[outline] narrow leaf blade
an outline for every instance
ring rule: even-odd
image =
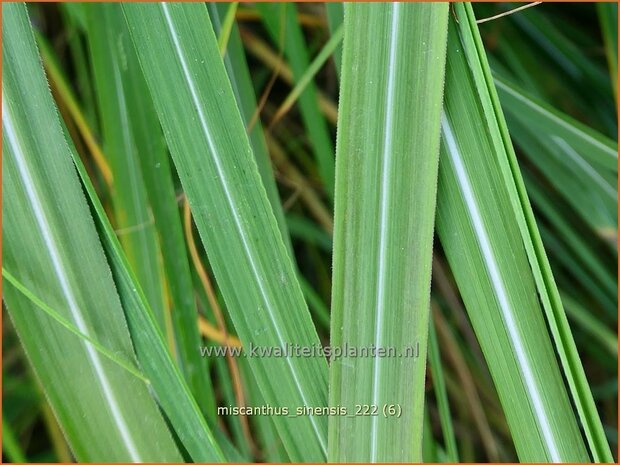
[[[395,4],[345,4],[345,30],[339,115],[331,343],[332,347],[375,348],[395,351],[394,355],[338,358],[331,363],[330,405],[347,407],[349,415],[355,415],[356,405],[370,405],[370,416],[332,416],[330,420],[330,461],[421,461],[426,349],[428,335],[431,261],[439,146],[439,122],[442,100],[447,28],[448,4]],[[399,419],[384,416],[389,404],[403,409]]]
[[[290,259],[260,179],[245,130],[217,46],[205,5],[169,4],[123,5],[143,69],[174,160],[217,280],[238,333],[246,349],[251,345],[284,348],[289,344],[311,347],[319,343]],[[248,358],[267,402],[278,407],[321,406],[327,403],[327,366],[322,356],[304,358],[290,357]],[[302,416],[295,418],[276,416],[273,420],[292,460],[324,460],[326,452],[326,422],[324,417]],[[182,121],[174,115],[189,114]]]

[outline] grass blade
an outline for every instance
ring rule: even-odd
[[[376,405],[380,412],[367,417],[334,416],[330,418],[330,461],[420,461],[422,457],[422,429],[427,332],[429,321],[430,278],[439,137],[439,121],[442,99],[448,11],[448,4],[393,4],[345,5],[345,34],[339,115],[331,345],[341,346],[394,348],[402,357],[342,358],[332,362],[330,377],[330,405],[344,405],[352,415],[356,404]],[[382,417],[384,404],[401,404],[402,414],[398,421]],[[419,347],[419,358],[405,355],[407,350]],[[418,108],[420,117],[412,119],[411,108]]]
[[[577,301],[566,294],[562,294],[562,299],[564,306],[569,317],[583,327],[585,332],[591,337],[597,340],[613,358],[618,358],[618,338],[616,334],[603,324],[586,308],[580,305]]]
[[[227,5],[227,10],[223,21],[221,25],[221,30],[218,36],[218,47],[220,51],[220,55],[224,56],[226,52],[228,44],[232,29],[234,25],[235,17],[237,10],[239,2],[231,2],[230,5]]]
[[[544,133],[548,134],[547,130],[552,134],[560,137],[586,157],[590,163],[599,169],[617,170],[618,155],[617,150],[617,144],[605,136],[570,117],[554,109],[550,106],[528,95],[506,79],[496,76],[494,81],[503,104],[508,112],[520,117],[525,124],[545,129]]]
[[[495,83],[502,105],[506,112],[511,133],[528,158],[545,176],[549,181],[592,227],[601,236],[614,244],[617,233],[617,145],[606,137],[528,95],[504,79],[495,76]]]
[[[67,112],[71,117],[89,151],[92,158],[100,173],[106,186],[112,186],[113,182],[112,173],[108,164],[106,158],[98,144],[89,124],[67,82],[63,77],[61,69],[50,45],[43,36],[35,31],[35,35],[39,49],[47,75],[51,85],[62,97]]]
[[[317,73],[333,53],[336,47],[339,46],[343,36],[343,26],[341,25],[331,36],[319,53],[316,56],[303,75],[299,79],[291,91],[276,111],[271,121],[270,125],[274,125],[278,121],[286,114],[298,99],[308,85],[314,78]]]
[[[257,105],[250,73],[239,33],[238,27],[233,23],[231,28],[227,52],[223,59],[226,69],[244,124],[248,127],[256,110]],[[248,134],[260,175],[275,216],[282,233],[283,239],[292,253],[292,247],[287,229],[281,202],[276,184],[266,141],[261,122],[257,119]],[[209,15],[216,34],[221,34],[228,9],[228,5],[220,2],[209,2],[208,7]]]
[[[133,274],[127,259],[98,199],[85,169],[76,153],[72,151],[73,159],[93,210],[96,214],[95,219],[101,234],[103,245],[108,257],[126,315],[140,365],[149,377],[158,401],[181,441],[195,462],[225,462],[222,451],[214,439],[213,435],[187,385],[183,380],[168,350],[164,337],[146,298]]]
[[[24,463],[28,462],[25,455],[13,431],[3,414],[2,419],[2,448],[3,454],[5,454],[8,460],[13,463]]]
[[[540,50],[564,70],[567,78],[575,81],[585,86],[589,86],[593,94],[597,94],[601,100],[600,103],[608,107],[612,107],[611,102],[604,97],[611,96],[611,82],[603,67],[594,64],[591,58],[582,53],[578,48],[558,27],[555,23],[534,8],[522,13],[511,17],[524,34],[540,45]]]
[[[52,308],[63,309],[62,316],[73,323],[81,332],[100,342],[124,359],[135,360],[121,306],[85,200],[79,184],[43,72],[24,4],[11,4],[3,8],[3,209],[4,267],[29,289],[45,290],[40,295]],[[31,362],[77,458],[83,461],[179,461],[181,457],[159,412],[144,383],[116,364],[103,358],[91,345],[78,338],[67,337],[66,330],[35,310],[32,303],[8,285],[4,296],[12,319]],[[84,415],[88,415],[89,421],[83,422]]]
[[[344,21],[344,4],[339,2],[326,2],[325,5],[329,28],[332,35]],[[336,68],[337,75],[340,79],[341,72],[342,52],[342,45],[339,43],[334,52],[333,57]]]
[[[293,78],[296,83],[300,81],[310,66],[310,60],[302,30],[296,18],[296,5],[283,3],[257,3],[257,7],[274,44],[279,47],[282,43],[285,56],[292,70]],[[299,97],[299,107],[302,119],[307,130],[317,162],[321,178],[326,193],[329,198],[333,198],[334,184],[334,150],[327,124],[317,104],[317,88],[312,80],[306,86],[304,91]],[[282,32],[285,36],[281,42]]]
[[[285,347],[287,343],[315,348],[319,342],[295,275],[294,269],[266,196],[221,58],[205,5],[165,4],[122,5],[170,148],[216,278],[243,346]],[[248,358],[266,401],[270,404],[293,409],[301,405],[322,406],[327,404],[327,368],[324,358],[317,356],[305,358]],[[326,446],[326,422],[324,417],[302,416],[293,419],[277,416],[273,420],[292,460],[324,460]],[[192,112],[192,118],[180,121],[173,115]]]
[[[113,5],[88,5],[84,8],[87,21],[88,38],[96,95],[98,103],[104,152],[107,156],[114,180],[112,192],[112,201],[117,232],[125,251],[161,327],[167,335],[171,329],[165,309],[157,239],[139,160],[144,155],[145,147],[143,141],[138,140],[132,126],[134,122],[128,102],[128,66],[118,58],[122,55],[130,40],[119,28]]]
[[[536,203],[536,207],[540,218],[544,218],[555,228],[554,235],[566,245],[564,253],[569,254],[575,259],[580,261],[576,269],[589,274],[592,279],[597,285],[597,289],[607,297],[606,301],[617,302],[617,276],[612,273],[607,263],[611,257],[600,257],[601,253],[591,246],[594,241],[590,238],[584,237],[574,230],[570,221],[560,211],[557,207],[560,202],[552,197],[545,197],[538,185],[529,179],[526,185],[532,201]],[[610,316],[615,316],[617,321],[617,313],[610,307]]]
[[[611,81],[616,99],[617,99],[618,63],[618,5],[613,3],[605,3],[601,2],[596,4],[604,40],[607,58]]]
[[[224,62],[243,121],[247,127],[256,110],[256,102],[249,70],[245,57],[238,28],[233,25],[230,32],[230,39],[227,53],[224,57]],[[284,240],[291,257],[295,257],[289,233],[288,217],[286,220],[274,177],[274,173],[263,130],[260,120],[256,120],[249,134],[250,140],[261,178]],[[329,314],[325,304],[299,272],[298,277],[304,295],[311,310],[316,317],[318,323],[325,328],[329,328]],[[208,3],[208,9],[216,33],[221,33],[222,18],[227,12],[227,5],[222,3]],[[277,158],[278,152],[272,151],[272,156],[277,169]],[[328,220],[331,224],[331,215],[327,212]],[[331,252],[331,240],[327,249]]]
[[[2,273],[3,278],[7,281],[24,296],[33,303],[33,304],[52,318],[59,324],[78,337],[87,342],[102,355],[118,365],[142,381],[148,384],[149,380],[130,362],[125,361],[118,357],[112,352],[104,347],[91,337],[84,333],[73,324],[62,316],[59,312],[51,308],[43,301],[35,295],[21,283],[9,272],[3,268]]]
[[[429,327],[429,339],[428,344],[429,362],[429,366],[432,371],[433,384],[437,405],[441,421],[441,425],[447,457],[447,461],[455,463],[459,462],[458,452],[454,432],[443,372],[443,367],[441,362],[441,358],[435,325],[432,321]]]
[[[117,123],[113,130],[124,132],[132,142],[132,150],[123,154],[124,158],[134,157],[136,176],[133,180],[147,198],[142,198],[142,208],[149,208],[145,213],[154,220],[154,232],[152,226],[148,226],[150,239],[155,240],[154,233],[158,235],[168,291],[171,301],[170,311],[178,360],[194,396],[207,418],[215,424],[215,399],[205,360],[200,355],[198,348],[201,341],[196,323],[197,313],[189,265],[169,160],[163,135],[130,38],[120,5],[110,4],[84,4],[88,17],[93,18],[94,28],[101,37],[91,37],[92,42],[97,41],[100,57],[93,59],[104,69],[118,69],[121,78],[114,83],[114,98],[125,104],[111,108],[108,117]],[[129,128],[120,127],[120,121],[129,121]],[[150,306],[159,316],[159,309]],[[164,324],[162,330],[168,330]]]
[[[583,371],[533,217],[504,122],[470,5],[459,5],[454,6],[458,21],[451,21],[449,40],[454,45],[449,48],[446,78],[445,116],[442,121],[443,138],[438,199],[438,231],[499,393],[520,459],[528,461],[588,461],[588,454],[570,405],[543,317],[544,310],[557,349],[595,459],[604,460],[611,458]]]

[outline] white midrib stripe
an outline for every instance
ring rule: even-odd
[[[378,255],[378,277],[375,321],[375,347],[381,347],[384,317],[384,298],[386,282],[385,276],[386,272],[386,253],[388,230],[387,220],[389,205],[389,182],[391,175],[392,145],[393,129],[392,119],[394,110],[395,86],[395,78],[396,72],[395,65],[397,48],[400,4],[395,2],[392,6],[392,13],[390,25],[389,57],[387,69],[388,75],[386,111],[382,157],[380,212]],[[375,358],[373,367],[372,392],[372,405],[378,405],[378,398],[380,378],[380,367],[379,359]],[[370,462],[377,462],[377,436],[378,416],[371,416],[371,443]]]
[[[91,337],[90,331],[83,318],[75,297],[69,283],[68,278],[42,205],[28,167],[19,138],[13,124],[10,111],[5,104],[6,99],[3,91],[2,100],[2,110],[3,132],[13,152],[20,176],[52,262],[55,273],[77,328],[84,334]],[[141,462],[141,458],[135,445],[101,362],[98,352],[89,342],[83,341],[105,398],[124,444],[133,462]]]
[[[498,80],[495,80],[496,86],[500,87],[527,106],[540,113],[545,115],[570,132],[586,140],[593,145],[597,147],[611,157],[617,160],[618,156],[617,152],[612,149],[585,132],[571,125],[556,115],[520,94],[505,84]]]
[[[235,208],[235,206],[219,156],[219,153],[210,133],[193,80],[188,68],[183,51],[177,39],[177,34],[166,3],[161,3],[167,25],[170,31],[175,49],[181,64],[185,78],[189,86],[193,102],[198,114],[201,125],[211,151],[218,175],[237,228],[242,240],[246,255],[259,286],[260,292],[274,327],[279,342],[283,348],[285,343],[264,287],[263,281],[259,272],[243,226]],[[305,405],[310,405],[301,386],[297,372],[289,357],[285,357],[298,391]],[[324,454],[328,454],[326,445],[313,416],[308,416]]]
[[[447,118],[442,113],[442,131],[449,155],[456,174],[460,190],[466,203],[487,270],[489,274],[510,339],[517,357],[519,367],[522,374],[531,399],[534,412],[540,426],[552,462],[562,462],[541,396],[541,395],[522,341],[494,254],[475,197],[453,133]]]
[[[551,137],[562,150],[576,163],[585,171],[588,176],[606,192],[606,194],[614,200],[617,198],[617,192],[589,163],[562,138],[555,135]]]

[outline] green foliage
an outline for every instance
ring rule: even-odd
[[[352,415],[358,405],[401,405],[403,410],[400,418],[384,417],[382,412],[366,417],[333,416],[330,422],[330,461],[420,461],[422,457],[422,421],[431,262],[439,145],[439,118],[442,102],[448,11],[448,4],[394,4],[345,5],[345,40],[343,48],[337,155],[331,343],[332,347],[392,347],[400,354],[395,357],[343,357],[332,362],[330,378],[330,405],[344,405]],[[387,47],[375,37],[388,37]],[[405,352],[415,348],[419,358]],[[418,110],[413,116],[410,108]]]
[[[3,266],[26,287],[41,292],[39,296],[80,331],[125,360],[135,361],[135,357],[120,301],[70,155],[43,72],[24,4],[11,4],[4,7],[3,22],[3,193],[4,235]],[[88,342],[71,334],[46,314],[39,312],[32,301],[9,284],[5,286],[4,297],[20,339],[77,458],[84,461],[174,461],[182,459],[163,418],[143,381],[112,361],[104,357]],[[89,420],[84,422],[84,412],[89,412]]]
[[[519,5],[496,3],[240,4],[235,3],[6,4],[3,17],[3,408],[3,461],[310,462],[371,461],[534,461],[612,462],[617,444],[617,114],[617,4],[542,4],[479,23]],[[412,357],[326,357],[316,349],[323,346],[414,351]],[[274,350],[287,345],[313,349],[309,356],[248,356],[253,347]],[[219,407],[289,408],[283,415],[228,415]],[[242,346],[247,356],[224,356],[225,349]],[[343,406],[349,415],[328,415]]]
[[[219,52],[206,9],[203,5],[176,4],[142,5],[125,4],[123,8],[169,145],[217,280],[242,343],[268,347],[285,347],[286,343],[312,347],[319,343],[290,259],[267,198]],[[325,360],[317,356],[305,358],[253,358],[248,361],[268,403],[294,411],[297,406],[318,406],[326,404],[327,386],[327,369]],[[274,422],[292,460],[321,460],[326,454],[326,419],[309,415],[295,418],[275,417]],[[174,116],[189,110],[192,116],[188,122]]]

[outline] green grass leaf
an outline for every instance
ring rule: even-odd
[[[455,463],[459,462],[459,458],[450,411],[442,365],[440,351],[435,328],[435,324],[432,321],[429,326],[429,339],[428,343],[429,365],[432,374],[434,391],[441,421],[441,427],[448,461]]]
[[[8,459],[10,461],[14,463],[26,463],[27,460],[16,436],[7,419],[2,415],[2,450]]]
[[[272,119],[271,125],[275,124],[294,104],[321,68],[339,45],[343,37],[343,26],[341,25],[338,29],[334,31],[330,38],[312,61],[304,73],[299,79],[291,91],[276,111]]]
[[[330,405],[343,405],[354,415],[357,404],[375,406],[379,410],[366,417],[334,416],[330,418],[330,461],[420,461],[422,457],[422,436],[426,350],[429,319],[430,280],[439,140],[439,117],[441,113],[448,13],[448,4],[345,4],[345,40],[343,48],[338,140],[331,347],[393,348],[400,357],[344,357],[332,362],[330,377]],[[403,407],[400,418],[384,418],[384,404]],[[404,353],[411,348],[419,348],[419,358]]]
[[[252,81],[238,28],[233,22],[231,28],[228,47],[223,59],[233,92],[244,124],[248,127],[253,117],[257,107]],[[292,253],[292,249],[283,210],[274,175],[262,125],[259,118],[252,127],[248,134],[260,175],[285,243]],[[209,14],[216,35],[222,33],[228,5],[220,2],[209,2],[208,7]]]
[[[5,326],[3,330],[3,458],[38,462],[97,461],[285,462],[300,461],[609,461],[615,458],[617,385],[617,116],[615,106],[617,63],[617,5],[540,5],[497,18],[518,4],[249,4],[203,3],[8,5],[5,9],[3,99],[3,270]],[[347,357],[256,355],[252,347],[278,351],[288,342],[297,346],[413,347],[414,357]],[[238,415],[218,407],[288,406],[291,415]],[[227,343],[246,352],[226,360],[222,347]],[[349,417],[332,416],[328,408],[346,405]],[[297,415],[296,407],[320,407],[323,413]],[[393,404],[401,418],[383,418]],[[50,84],[48,90],[32,35]],[[478,23],[472,12],[495,20]],[[441,242],[432,242],[433,225]]]
[[[52,308],[56,309],[81,332],[92,338],[125,360],[135,360],[127,327],[111,275],[73,165],[67,144],[45,79],[24,4],[10,4],[3,9],[3,187],[3,266],[29,289],[33,289]],[[115,363],[101,356],[93,346],[83,340],[70,335],[50,317],[37,310],[32,302],[11,286],[6,285],[4,299],[22,343],[77,459],[83,461],[179,461],[181,457],[146,385]]]
[[[617,321],[617,307],[615,303],[617,299],[617,276],[613,271],[613,252],[605,248],[601,248],[592,237],[587,237],[574,227],[575,221],[571,221],[570,216],[571,212],[565,213],[559,207],[561,203],[557,196],[553,196],[544,192],[532,177],[528,176],[525,180],[529,196],[535,204],[539,219],[544,219],[553,229],[554,239],[563,247],[553,255],[557,260],[562,261],[561,255],[567,256],[565,260],[573,261],[577,265],[565,267],[573,275],[587,274],[587,278],[583,276],[578,280],[583,285],[592,289],[593,294],[603,296],[599,300],[599,304],[606,309],[613,321]]]
[[[218,48],[205,5],[173,4],[122,5],[174,160],[217,281],[238,334],[244,346],[283,347],[288,343],[311,347],[319,342],[295,275],[294,269],[266,195]],[[265,357],[248,359],[266,401],[277,407],[322,406],[327,405],[327,367],[323,357]],[[326,422],[324,417],[304,416],[293,418],[278,416],[273,421],[292,460],[324,460],[326,452]],[[177,118],[178,113],[189,115],[182,120]]]
[[[327,2],[325,5],[330,32],[333,34],[344,21],[344,4],[339,2]],[[335,64],[338,77],[340,77],[341,73],[342,51],[342,46],[341,44],[334,50],[333,59]]]
[[[128,102],[132,89],[126,88],[132,83],[127,78],[130,74],[128,61],[132,57],[124,52],[130,42],[127,32],[117,26],[123,17],[112,5],[88,5],[84,8],[87,21],[88,40],[101,126],[101,136],[103,143],[103,150],[107,157],[113,176],[112,201],[117,232],[132,267],[137,276],[161,327],[165,332],[170,330],[165,309],[161,270],[159,260],[159,248],[141,169],[140,161],[149,147],[139,137],[143,135],[134,130],[137,121],[134,116],[139,110]]]
[[[238,7],[238,2],[232,2],[227,6],[227,10],[223,20],[221,30],[218,36],[218,45],[221,56],[225,55],[227,48],[228,43],[234,23],[235,19],[235,15]]]
[[[145,383],[149,384],[151,382],[130,362],[125,361],[118,357],[112,352],[100,344],[95,340],[77,328],[73,323],[66,319],[57,311],[49,306],[34,294],[14,277],[10,272],[3,268],[2,273],[3,278],[7,281],[23,295],[40,309],[52,318],[59,324],[78,337],[87,342],[102,355],[118,365]]]
[[[92,185],[84,167],[76,153],[72,152],[73,158],[91,206],[96,214],[95,218],[112,271],[127,319],[139,363],[151,380],[152,387],[158,401],[180,440],[195,462],[222,462],[226,459],[220,447],[215,441],[213,435],[187,385],[184,381],[168,350],[163,334],[157,323],[154,313],[132,270]],[[197,345],[194,349],[199,353]]]
[[[559,18],[556,22],[555,15],[543,15],[540,8],[531,8],[526,11],[510,16],[508,20],[515,24],[516,40],[522,44],[520,49],[524,50],[523,45],[531,50],[528,54],[536,53],[538,63],[550,62],[548,68],[556,77],[549,80],[547,94],[557,95],[556,102],[570,107],[579,106],[581,111],[589,114],[592,120],[598,119],[606,132],[613,136],[617,131],[617,123],[614,110],[613,88],[608,71],[600,63],[593,59],[593,53],[586,53],[583,46],[578,46],[577,39],[582,42],[591,40],[589,36],[583,34],[581,28],[577,28]],[[538,68],[529,68],[530,74],[537,74]],[[563,96],[558,95],[558,87],[565,87],[560,91]],[[566,104],[561,100],[567,100]]]
[[[616,98],[617,100],[618,62],[618,5],[613,3],[605,3],[601,2],[596,4],[604,40],[609,70],[611,81]]]
[[[521,460],[530,461],[586,461],[588,454],[555,358],[554,347],[558,352],[594,458],[608,461],[611,457],[585,377],[534,220],[495,91],[471,7],[466,5],[454,5],[458,22],[451,20],[446,76],[445,115],[442,120],[443,143],[440,159],[437,227],[444,248],[493,377]],[[544,314],[551,329],[554,346],[547,332]]]
[[[296,18],[297,6],[293,3],[257,3],[256,7],[260,13],[274,45],[279,49],[283,48],[284,54],[291,68],[294,80],[297,84],[306,73],[311,63],[302,30]],[[316,84],[312,81],[307,83],[304,90],[299,97],[299,108],[304,125],[307,129],[308,135],[317,163],[322,182],[327,196],[332,200],[334,189],[334,150],[326,121],[318,106]]]
[[[509,127],[517,144],[523,149],[526,156],[545,176],[549,181],[592,227],[601,236],[614,243],[617,236],[617,144],[595,131],[528,95],[504,79],[496,77],[495,82],[498,93],[507,115]]]
[[[154,243],[156,234],[160,245],[166,281],[171,303],[170,316],[162,314],[163,308],[154,307],[150,298],[148,303],[157,316],[160,327],[166,336],[170,336],[167,331],[173,329],[174,335],[174,345],[180,365],[195,398],[209,420],[215,423],[215,398],[206,362],[200,355],[198,348],[201,341],[197,324],[197,311],[179,210],[165,140],[132,44],[120,5],[108,4],[102,5],[88,4],[84,6],[93,23],[90,39],[93,43],[93,53],[98,52],[92,59],[106,72],[102,79],[107,79],[108,69],[118,69],[119,79],[109,83],[104,91],[113,92],[100,95],[101,100],[116,99],[119,103],[108,110],[107,117],[113,125],[110,130],[123,133],[133,149],[120,154],[124,159],[133,158],[135,172],[132,181],[141,201],[141,213],[149,223],[135,240],[141,241],[145,237]],[[158,246],[148,252],[156,254],[150,260],[157,260],[160,250]],[[149,295],[140,274],[136,275],[147,296]],[[173,328],[166,327],[169,317]],[[121,235],[121,244],[126,235]],[[133,256],[127,253],[129,259]]]

